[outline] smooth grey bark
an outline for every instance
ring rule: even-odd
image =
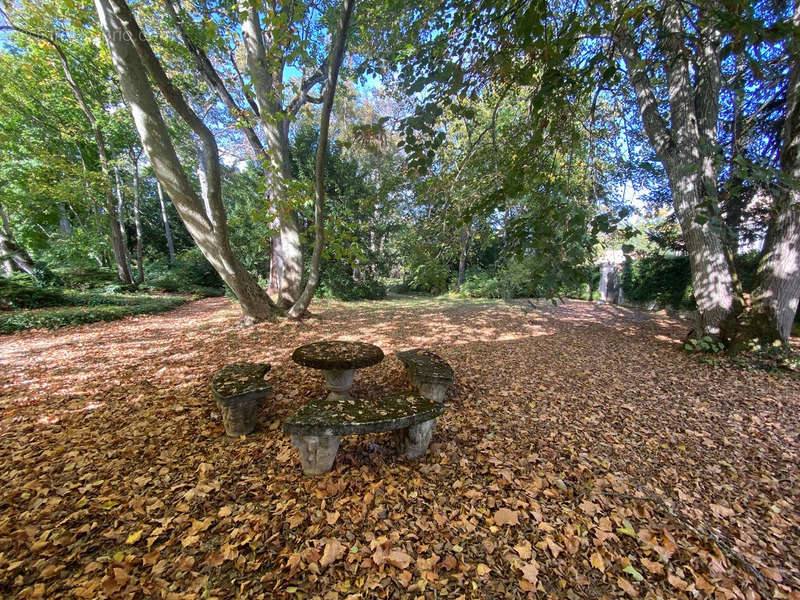
[[[315,159],[315,192],[314,215],[315,241],[311,259],[308,279],[300,296],[288,312],[288,317],[296,319],[302,317],[309,305],[319,283],[321,272],[321,261],[324,242],[325,168],[328,154],[330,117],[338,79],[339,70],[343,59],[349,23],[356,0],[343,0],[337,31],[328,63],[328,77],[323,93],[323,101],[320,119],[320,130]]]
[[[172,264],[175,262],[175,251],[169,223],[163,191],[160,182],[156,182],[161,212],[162,222],[164,227],[169,259],[169,263]]]
[[[141,284],[144,282],[143,259],[143,241],[141,217],[140,206],[140,185],[139,162],[141,151],[135,152],[131,147],[129,154],[132,165],[133,179],[132,183],[133,191],[133,210],[136,239],[137,284]]]
[[[279,296],[280,287],[280,283],[282,279],[283,267],[283,255],[281,247],[281,239],[279,235],[271,237],[270,260],[270,274],[269,279],[268,294],[275,296]]]
[[[72,231],[72,225],[70,221],[69,217],[67,213],[67,207],[62,203],[58,203],[59,217],[59,229],[60,233],[64,236],[69,236]]]
[[[661,117],[656,93],[644,61],[640,55],[627,22],[621,22],[613,36],[626,65],[646,134],[667,173],[675,209],[690,259],[694,292],[698,308],[698,331],[704,335],[719,336],[724,322],[735,308],[736,300],[733,268],[721,232],[716,182],[717,122],[719,106],[720,73],[719,60],[719,32],[707,23],[701,25],[696,49],[685,46],[686,35],[681,4],[675,0],[666,0],[661,26],[669,110],[669,124]]]
[[[213,135],[185,101],[182,95],[172,84],[146,40],[124,0],[95,0],[95,6],[123,95],[128,104],[143,147],[163,188],[173,201],[188,231],[201,251],[236,296],[242,307],[244,323],[275,319],[272,302],[234,255],[229,244],[226,216],[221,196],[218,148]],[[180,118],[185,121],[197,136],[203,149],[204,170],[207,180],[207,197],[204,201],[190,183],[175,150],[149,80],[148,74]]]
[[[774,199],[771,220],[757,270],[752,296],[751,334],[763,341],[788,340],[797,310],[800,293],[800,34],[800,4],[795,3],[793,16],[794,34],[789,46],[792,55],[791,70],[787,91],[785,116],[781,134],[782,142],[780,158],[781,174],[784,180]]]
[[[1,203],[0,205],[0,260],[2,260],[4,269],[7,276],[11,275],[17,271],[22,271],[29,274],[33,274],[34,266],[34,262],[26,250],[20,245],[15,240],[12,233],[9,220]]]
[[[183,24],[180,5],[176,6],[173,0],[165,0],[165,6],[179,32],[185,46],[194,58],[198,69],[207,83],[223,104],[231,117],[241,122],[246,112],[238,105],[203,48],[194,43]],[[280,292],[283,279],[283,262],[282,247],[280,235],[280,217],[278,217],[279,225],[279,232],[271,239],[270,276],[270,283],[267,290],[267,294],[281,298]],[[250,147],[253,157],[266,167],[269,161],[267,153],[253,127],[246,123],[240,126]],[[252,101],[250,105],[256,115],[260,115],[258,105]],[[288,303],[291,299],[285,296],[282,303]],[[246,94],[249,101],[250,96]]]
[[[303,267],[303,259],[296,212],[289,204],[287,183],[291,178],[289,142],[289,116],[283,107],[275,85],[280,85],[284,64],[282,59],[274,74],[270,68],[270,63],[267,58],[266,48],[274,43],[272,32],[268,27],[266,31],[262,31],[259,18],[258,4],[247,0],[239,0],[239,13],[245,17],[240,19],[247,67],[252,82],[262,130],[267,141],[267,161],[265,167],[271,190],[271,199],[278,212],[283,260],[283,270],[279,294],[280,304],[291,306],[298,298],[301,290]]]

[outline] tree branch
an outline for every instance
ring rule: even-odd
[[[134,47],[141,61],[167,101],[198,137],[203,147],[201,154],[201,166],[206,177],[208,207],[210,211],[209,218],[214,227],[227,231],[227,221],[222,203],[219,164],[219,152],[215,138],[210,130],[185,100],[181,92],[170,80],[141,30],[125,0],[108,0],[116,17],[129,36]]]
[[[620,23],[613,35],[615,42],[621,53],[626,65],[630,79],[635,91],[637,102],[645,131],[654,149],[659,156],[666,156],[669,152],[673,142],[669,127],[659,112],[653,85],[646,71],[646,66],[637,49],[625,23]]]

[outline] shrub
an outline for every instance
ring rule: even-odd
[[[440,263],[432,261],[423,262],[413,267],[407,277],[406,284],[410,290],[428,292],[434,294],[440,294],[447,290],[450,273],[448,267]]]
[[[164,260],[150,262],[147,266],[145,281],[150,288],[176,293],[195,293],[212,290],[213,294],[201,293],[201,295],[221,295],[224,285],[218,274],[203,256],[199,249],[194,248],[178,254],[174,263],[170,265]]]
[[[623,269],[622,284],[625,300],[637,303],[644,303],[655,302],[662,306],[668,306],[678,309],[692,309],[695,305],[692,291],[690,266],[688,256],[672,256],[660,254],[652,254],[636,260],[627,261]]]
[[[56,271],[62,282],[63,287],[71,289],[82,290],[98,288],[118,281],[117,273],[114,270],[99,268],[59,269]]]
[[[6,310],[13,309],[31,309],[43,307],[57,306],[65,304],[66,300],[60,289],[38,287],[30,277],[18,275],[10,278],[0,278],[0,307]]]
[[[127,303],[108,304],[84,306],[71,306],[33,310],[16,311],[4,314],[0,312],[0,333],[11,333],[16,331],[34,328],[54,328],[69,325],[74,325],[102,321],[110,321],[140,314],[153,314],[163,312],[176,307],[188,301],[186,297],[174,297],[164,296],[158,297],[141,296],[130,297]]]
[[[324,266],[322,281],[317,291],[317,295],[321,297],[330,297],[345,301],[366,300],[377,300],[386,298],[386,287],[383,283],[372,277],[363,277],[357,281],[353,279],[352,269],[347,263],[339,261],[331,261]]]

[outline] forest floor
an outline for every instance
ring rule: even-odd
[[[794,375],[703,364],[679,349],[690,324],[664,315],[575,301],[525,312],[520,302],[415,299],[353,304],[315,301],[311,320],[238,328],[239,309],[226,298],[196,301],[164,314],[46,331],[21,332],[0,338],[0,597],[39,598],[385,598],[615,598],[800,598],[800,380]],[[380,345],[388,357],[381,364],[357,372],[354,393],[372,398],[406,387],[404,371],[392,352],[422,345],[436,351],[453,365],[456,377],[427,455],[416,463],[395,456],[388,434],[344,437],[332,472],[316,479],[305,478],[281,421],[325,389],[319,372],[292,364],[290,352],[302,343],[327,338],[362,340]],[[275,393],[255,435],[228,440],[207,384],[212,373],[227,363],[245,360],[270,362]]]

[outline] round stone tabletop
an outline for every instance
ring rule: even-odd
[[[380,362],[384,357],[383,351],[377,346],[362,342],[340,341],[322,341],[304,345],[295,349],[292,355],[292,360],[303,366],[324,370],[343,370],[356,369],[371,366]]]

